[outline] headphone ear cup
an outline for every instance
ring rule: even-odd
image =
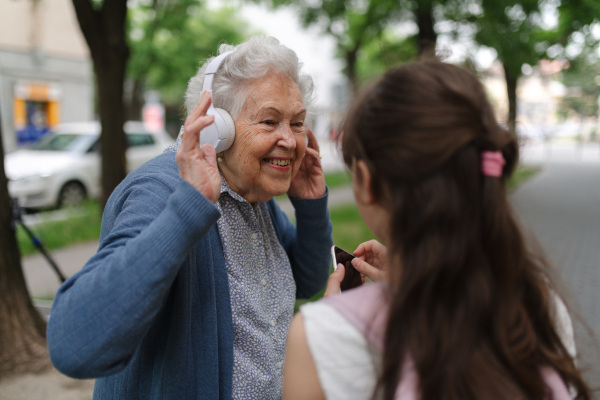
[[[215,123],[218,129],[218,135],[219,137],[218,144],[215,149],[217,153],[226,150],[231,147],[235,138],[235,124],[232,118],[229,113],[225,110],[220,108],[214,108]]]

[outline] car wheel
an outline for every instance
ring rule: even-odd
[[[80,205],[86,197],[86,193],[85,189],[81,183],[77,182],[67,182],[62,188],[59,195],[58,203],[58,207],[66,206],[69,207]]]

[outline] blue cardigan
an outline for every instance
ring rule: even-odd
[[[233,367],[233,330],[227,271],[216,222],[220,215],[216,207],[179,176],[174,152],[162,154],[131,173],[114,191],[105,208],[98,251],[83,268],[60,287],[54,300],[47,331],[48,347],[53,365],[63,373],[74,378],[96,378],[94,399],[230,399]],[[297,222],[295,227],[272,199],[268,205],[275,231],[291,262],[298,298],[309,298],[324,288],[329,274],[329,250],[332,243],[331,228],[326,195],[319,199],[292,199]]]

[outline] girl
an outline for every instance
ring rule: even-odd
[[[291,323],[284,375],[284,399],[513,399],[588,399],[592,396],[562,339],[547,263],[528,248],[506,198],[504,183],[518,163],[517,139],[498,124],[483,87],[473,75],[453,65],[430,61],[406,65],[391,70],[356,99],[343,126],[342,150],[345,163],[352,170],[354,191],[360,214],[373,233],[388,245],[387,249],[377,242],[368,242],[357,249],[356,269],[374,275],[369,263],[386,270],[380,281],[304,306]],[[326,295],[338,293],[343,267],[331,275]]]

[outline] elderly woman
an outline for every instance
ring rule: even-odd
[[[332,242],[325,181],[314,136],[304,123],[312,95],[312,80],[302,73],[295,53],[271,37],[255,37],[236,47],[221,44],[220,53],[230,52],[219,65],[210,88],[215,98],[202,89],[207,62],[190,81],[186,97],[188,115],[176,146],[128,175],[112,194],[104,212],[99,250],[80,271],[66,282],[57,292],[48,326],[48,344],[52,361],[58,370],[75,378],[96,378],[94,399],[183,399],[280,398],[286,333],[292,318],[295,299],[311,297],[325,287],[329,271],[329,249]],[[211,127],[216,116],[206,114],[212,104],[230,114],[235,131],[232,145],[218,154],[210,144],[200,145],[201,138]],[[292,224],[272,198],[287,193],[295,209],[296,225]]]

